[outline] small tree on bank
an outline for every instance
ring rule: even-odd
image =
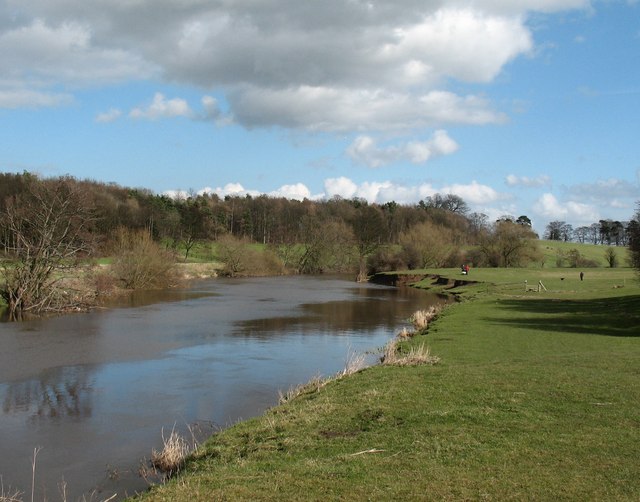
[[[491,231],[486,233],[480,240],[480,250],[489,265],[507,267],[525,265],[530,262],[540,260],[541,254],[538,248],[537,241],[537,236],[528,226],[515,223],[507,219],[497,221]]]
[[[91,212],[80,187],[68,177],[40,181],[36,176],[28,176],[26,190],[5,200],[5,209],[0,216],[0,224],[7,241],[5,245],[9,260],[3,264],[2,271],[4,283],[0,292],[8,306],[10,320],[21,320],[26,313],[40,313],[48,311],[62,311],[78,306],[82,301],[79,297],[61,288],[62,270],[74,267],[79,257],[87,255],[93,247],[88,229],[92,221]]]

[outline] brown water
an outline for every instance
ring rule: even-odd
[[[139,464],[161,445],[163,429],[166,436],[174,426],[182,432],[191,426],[205,434],[258,414],[277,403],[278,392],[318,375],[328,376],[342,370],[350,353],[375,352],[398,332],[412,312],[442,299],[420,291],[359,284],[335,278],[291,277],[201,281],[186,290],[139,293],[112,309],[18,323],[0,323],[0,489],[19,489],[30,500],[33,454],[37,447],[35,500],[61,501],[60,484],[66,484],[66,500],[102,500],[117,492],[120,499],[148,486],[138,474]],[[371,354],[371,363],[379,356]]]

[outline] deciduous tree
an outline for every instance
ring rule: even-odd
[[[27,185],[24,191],[6,199],[4,210],[0,216],[0,225],[3,229],[3,234],[9,236],[7,248],[9,259],[3,266],[4,283],[1,293],[8,305],[10,319],[21,319],[24,314],[63,310],[75,306],[81,301],[79,297],[59,287],[62,269],[75,267],[78,258],[90,252],[92,241],[88,231],[93,218],[84,196],[76,182],[68,177],[44,180],[31,176],[25,179]]]

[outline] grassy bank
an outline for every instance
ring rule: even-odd
[[[143,500],[484,500],[637,500],[640,490],[640,287],[629,269],[589,270],[583,282],[561,270],[548,271],[514,270],[472,270],[470,278],[481,282],[460,288],[463,301],[447,309],[430,327],[427,335],[415,337],[410,344],[427,344],[442,361],[435,366],[375,367],[334,382],[214,436],[200,448],[181,475],[145,495]],[[523,280],[532,285],[541,280],[548,290],[525,292]],[[457,269],[437,272],[459,279]]]

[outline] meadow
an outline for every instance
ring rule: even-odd
[[[640,285],[637,274],[629,268],[587,268],[581,282],[578,269],[550,268],[472,269],[469,276],[461,276],[459,269],[425,270],[424,274],[473,281],[451,290],[461,301],[447,308],[419,334],[399,344],[405,353],[412,347],[428,346],[437,363],[412,366],[378,365],[322,385],[307,385],[297,398],[215,435],[197,449],[180,474],[142,496],[142,500],[541,500],[638,500],[640,493],[640,370]],[[439,289],[430,277],[415,286]],[[541,281],[545,288],[529,290]]]

